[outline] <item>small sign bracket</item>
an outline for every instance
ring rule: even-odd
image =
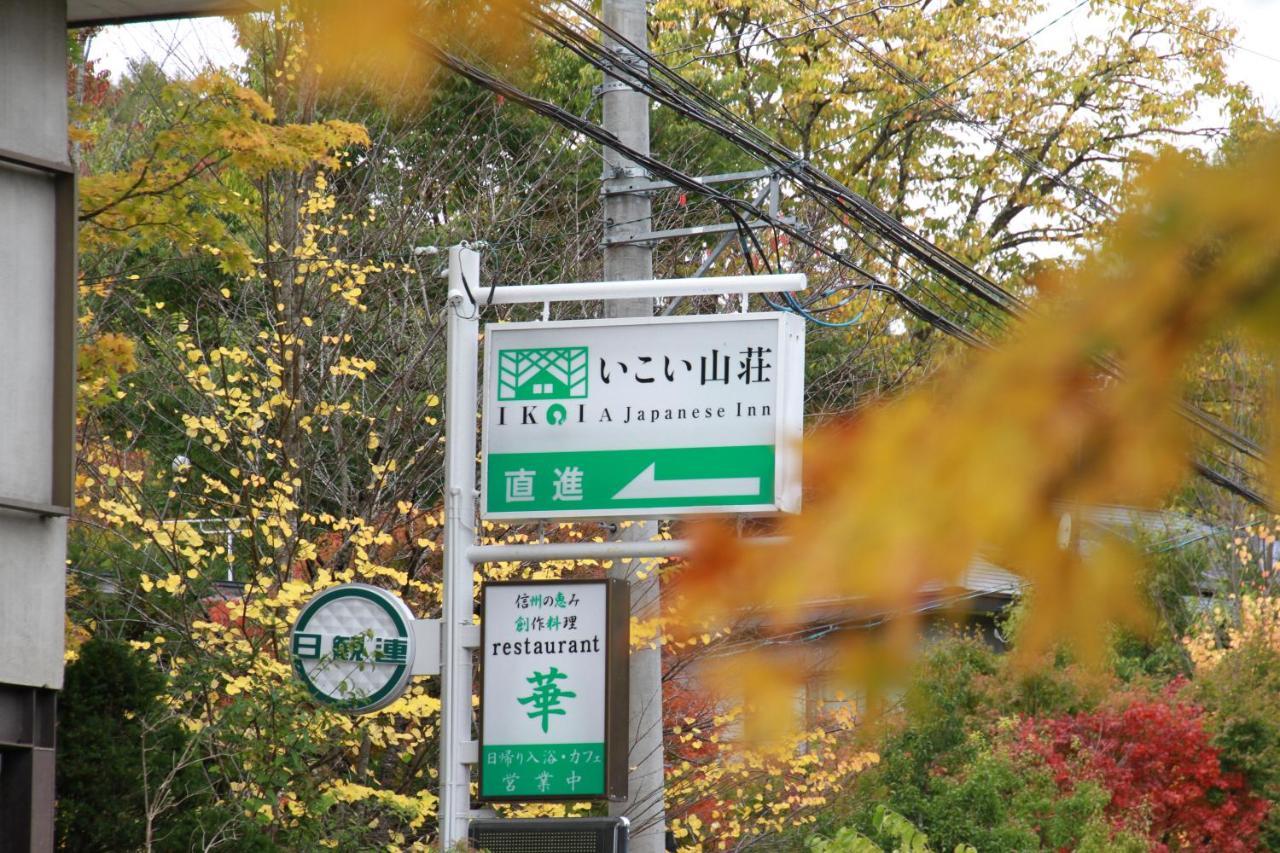
[[[416,642],[416,650],[411,671],[413,675],[439,675],[441,668],[441,619],[428,619],[426,620],[414,620],[411,626]]]

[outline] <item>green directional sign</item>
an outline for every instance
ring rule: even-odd
[[[546,512],[633,508],[701,506],[727,506],[768,503],[773,496],[775,449],[772,445],[497,454],[488,459],[487,484],[490,510],[501,512]]]
[[[789,313],[502,324],[487,325],[483,438],[482,510],[488,518],[664,517],[708,512],[759,513],[799,510],[799,439],[802,427],[803,375],[803,322]]]

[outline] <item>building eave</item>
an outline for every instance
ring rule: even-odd
[[[231,15],[263,10],[268,5],[261,2],[256,3],[245,0],[67,0],[67,24],[69,28],[75,28],[212,16]]]

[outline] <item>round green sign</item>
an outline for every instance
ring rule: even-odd
[[[412,613],[400,598],[387,591],[370,585],[353,583],[329,588],[312,598],[301,610],[293,628],[290,646],[294,671],[316,700],[328,706],[353,714],[367,713],[386,706],[401,696],[410,680],[415,651]]]

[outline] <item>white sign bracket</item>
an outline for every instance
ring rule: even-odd
[[[414,676],[423,675],[439,675],[441,671],[441,619],[428,619],[426,620],[414,620],[411,626],[416,642],[416,649],[411,671]]]
[[[463,648],[474,650],[479,648],[481,643],[481,630],[479,625],[465,625],[458,628],[458,641]]]

